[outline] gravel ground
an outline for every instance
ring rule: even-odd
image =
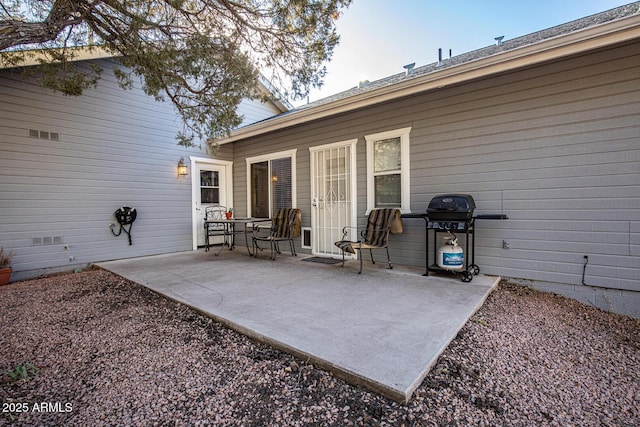
[[[349,384],[305,362],[249,339],[181,305],[105,271],[95,270],[22,282],[0,288],[0,372],[1,425],[74,426],[126,425],[341,426],[440,426],[444,425],[503,426],[640,426],[640,319],[610,314],[563,297],[502,282],[445,351],[408,404],[399,404]],[[17,373],[16,367],[29,367],[25,361],[40,369],[29,373],[25,379],[11,377],[6,371]]]

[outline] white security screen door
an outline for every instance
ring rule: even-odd
[[[209,206],[214,206],[218,205],[228,207],[227,202],[226,173],[225,166],[221,166],[208,164],[200,164],[196,163],[196,167],[194,171],[196,175],[196,187],[194,195],[195,203],[195,214],[194,216],[197,235],[197,246],[201,246],[205,245],[204,223],[205,208]],[[209,243],[221,243],[214,240]]]
[[[335,242],[342,239],[342,227],[356,225],[355,187],[356,183],[355,170],[355,147],[357,140],[353,140],[317,147],[311,148],[311,180],[312,220],[312,252],[317,255],[334,256],[342,256],[342,252],[335,246]],[[351,233],[348,238],[354,237],[356,233]]]

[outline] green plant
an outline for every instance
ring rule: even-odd
[[[11,261],[14,255],[13,251],[6,252],[3,247],[0,247],[0,269],[2,269],[9,268],[11,265]]]
[[[39,368],[29,362],[25,362],[19,365],[18,365],[13,369],[8,370],[3,372],[8,376],[14,381],[19,380],[26,380],[29,376],[31,374],[35,375],[39,372]]]
[[[477,323],[484,326],[488,326],[488,322],[486,320],[482,319],[476,319],[472,320],[476,323]]]

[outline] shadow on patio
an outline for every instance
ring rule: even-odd
[[[233,251],[224,250],[220,256],[202,250],[98,263],[101,267],[192,307],[242,333],[293,354],[327,370],[352,383],[361,385],[398,401],[407,401],[446,347],[473,313],[478,309],[499,281],[497,277],[478,275],[468,284],[453,276],[422,276],[424,269],[396,266],[391,270],[385,269],[386,263],[365,265],[364,274],[357,274],[358,261],[347,262],[345,266],[304,262],[305,255],[294,257],[285,252],[275,262],[262,255],[258,259],[249,257],[242,246]]]

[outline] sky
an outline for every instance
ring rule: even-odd
[[[336,25],[341,41],[334,51],[331,61],[326,64],[328,72],[323,87],[310,93],[309,102],[355,87],[361,79],[372,81],[405,71],[403,66],[414,62],[417,67],[438,61],[438,48],[443,48],[443,58],[448,58],[450,48],[453,56],[495,44],[495,37],[504,36],[504,40],[512,39],[630,3],[633,0],[353,0],[352,4],[337,21]],[[305,100],[293,102],[297,106],[304,104]]]

